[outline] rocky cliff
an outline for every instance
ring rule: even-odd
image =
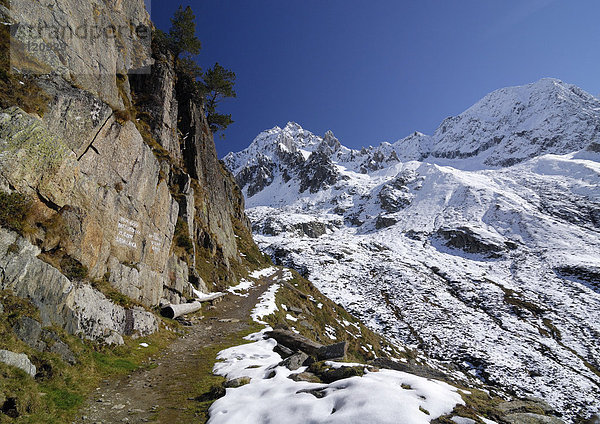
[[[254,250],[240,190],[217,158],[213,139],[201,106],[188,98],[178,85],[173,58],[164,52],[152,51],[150,21],[142,0],[122,2],[60,0],[51,2],[12,1],[11,9],[1,6],[3,37],[10,38],[11,57],[2,56],[4,91],[0,113],[0,190],[9,198],[19,192],[27,199],[27,210],[20,225],[0,230],[0,288],[31,299],[42,311],[43,324],[56,324],[91,338],[120,342],[122,334],[151,332],[157,325],[153,316],[144,309],[166,302],[180,303],[193,295],[193,290],[212,291],[236,281],[252,255],[243,249]],[[115,304],[94,288],[108,288],[126,296],[140,307],[133,309],[134,326],[125,325],[133,311]],[[76,36],[83,25],[91,30],[117,28],[115,37]],[[60,28],[67,49],[55,48],[56,34],[38,28]],[[49,50],[31,49],[31,42],[50,46]]]

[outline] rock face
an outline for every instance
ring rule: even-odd
[[[35,49],[27,48],[27,52],[46,65],[49,69],[73,80],[76,85],[94,94],[109,105],[122,107],[122,103],[115,80],[116,74],[135,70],[140,71],[151,64],[151,33],[152,23],[142,0],[106,2],[101,0],[80,1],[76,0],[41,1],[35,0],[20,0],[12,2],[8,14],[12,23],[18,23],[13,36],[24,44],[31,43],[47,45],[62,44],[58,49]]]
[[[154,315],[141,309],[128,310],[111,302],[102,294],[94,289],[88,284],[71,281],[57,270],[37,257],[40,252],[39,248],[12,232],[0,228],[0,288],[4,290],[8,289],[18,296],[31,299],[32,303],[39,308],[43,326],[57,325],[66,329],[73,334],[80,334],[88,338],[109,343],[123,343],[122,335],[127,333],[141,335],[150,334],[158,329],[158,322]],[[38,349],[43,350],[40,339],[41,327],[38,322],[28,319],[18,325],[16,333],[27,343]]]
[[[243,198],[234,179],[218,160],[212,136],[201,106],[193,101],[177,77],[172,55],[151,49],[149,30],[152,26],[142,0],[107,2],[99,0],[38,2],[26,1],[13,2],[11,10],[0,8],[1,17],[12,24],[12,45],[21,46],[20,42],[50,42],[48,33],[38,37],[31,29],[37,25],[60,25],[63,29],[94,26],[101,29],[111,24],[123,32],[109,42],[74,36],[64,54],[19,52],[19,58],[30,58],[11,65],[25,73],[27,63],[40,63],[34,81],[49,100],[42,116],[27,113],[16,104],[0,111],[0,190],[27,194],[31,200],[26,238],[2,230],[0,286],[31,299],[41,309],[43,325],[56,324],[93,339],[120,342],[123,334],[145,334],[156,329],[157,322],[143,310],[126,310],[110,302],[87,283],[101,280],[128,297],[149,307],[165,302],[176,304],[193,297],[193,288],[206,292],[237,281],[237,270],[242,261],[235,235],[250,238],[250,224],[244,213]],[[80,272],[70,275],[64,263],[75,264]]]

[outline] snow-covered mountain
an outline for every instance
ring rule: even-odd
[[[540,396],[563,412],[567,421],[600,411],[600,100],[571,85],[552,79],[545,79],[526,86],[506,88],[491,93],[459,116],[446,119],[431,137],[417,132],[399,141],[356,150],[345,148],[330,131],[321,138],[293,123],[262,132],[245,151],[230,154],[224,159],[243,189],[257,242],[280,262],[302,271],[326,294],[379,331],[401,343],[415,346],[434,358],[460,365],[485,381],[515,394]]]

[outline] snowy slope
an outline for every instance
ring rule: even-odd
[[[290,378],[307,370],[306,365],[293,371],[281,364],[283,358],[274,351],[278,341],[266,337],[265,333],[273,329],[268,327],[244,338],[253,342],[232,347],[219,352],[218,357],[221,361],[215,364],[213,371],[229,380],[247,377],[250,383],[234,389],[228,389],[225,395],[211,405],[209,424],[246,423],[285,423],[294,424],[317,423],[344,424],[358,422],[385,424],[385,423],[426,424],[442,415],[451,413],[456,405],[464,405],[459,389],[443,382],[389,369],[374,370],[365,364],[351,363],[327,362],[333,369],[345,366],[363,366],[366,375],[343,378],[328,384],[303,381]],[[251,315],[256,322],[267,325],[262,319],[277,309],[276,295],[281,283],[292,277],[288,270],[286,275],[262,294]],[[260,270],[266,275],[273,274],[274,268]]]
[[[600,143],[600,101],[577,88],[554,80],[546,79],[527,86],[503,89],[492,93],[459,116],[445,120],[432,137],[418,133],[397,142],[358,150],[347,149],[330,133],[321,139],[293,123],[261,133],[248,149],[224,158],[243,188],[258,243],[279,261],[303,272],[325,293],[377,330],[400,342],[418,347],[434,358],[460,365],[483,380],[516,394],[540,396],[565,413],[567,419],[599,411],[600,391]]]
[[[600,138],[600,101],[577,87],[554,79],[543,79],[535,83],[520,87],[511,87],[498,90],[488,95],[459,116],[446,119],[433,135],[435,143],[430,155],[435,158],[467,158],[477,157],[476,160],[462,162],[488,166],[506,166],[543,154],[557,154],[575,151]]]

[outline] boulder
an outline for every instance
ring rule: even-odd
[[[397,219],[391,216],[379,215],[376,219],[375,225],[376,229],[381,229],[389,227],[397,223]]]
[[[6,350],[0,350],[0,361],[8,365],[16,367],[22,370],[28,374],[33,377],[36,375],[36,368],[31,362],[26,354],[20,353],[16,353]]]
[[[326,346],[311,340],[301,335],[285,329],[276,329],[265,333],[267,337],[273,338],[280,344],[294,351],[301,351],[320,360],[344,358],[347,350],[347,342],[342,342]]]
[[[294,352],[290,349],[283,345],[278,343],[273,350],[277,353],[284,358],[291,356]]]
[[[338,366],[334,367],[325,365],[323,362],[317,362],[309,365],[308,371],[319,377],[321,381],[328,384],[340,380],[356,376],[360,376],[364,375],[364,366]]]
[[[308,222],[304,222],[291,225],[297,232],[310,238],[317,238],[323,235],[327,232],[327,226],[325,223],[317,221],[312,221]]]
[[[318,355],[319,349],[323,347],[323,345],[313,341],[301,335],[288,330],[280,329],[274,329],[276,330],[269,331],[265,333],[266,336],[274,339],[279,343],[294,351],[301,351],[316,357]]]
[[[317,351],[317,357],[319,360],[340,359],[344,359],[346,355],[347,351],[348,343],[345,341],[337,343],[323,346]]]
[[[235,388],[240,387],[244,385],[249,384],[251,380],[250,377],[244,376],[243,377],[239,377],[231,380],[229,380],[224,383],[223,382],[223,387],[228,388]]]
[[[76,364],[77,360],[75,356],[71,350],[68,345],[61,341],[57,341],[50,347],[49,351],[53,353],[57,354],[66,362],[72,365]]]
[[[479,254],[494,258],[501,257],[502,253],[509,249],[510,243],[507,245],[504,240],[500,240],[500,236],[492,236],[491,234],[483,235],[476,229],[462,226],[457,228],[441,228],[437,230],[437,235],[445,240],[446,246],[462,250],[468,253]]]
[[[314,374],[310,372],[303,372],[301,373],[297,373],[289,375],[288,378],[294,381],[302,381],[314,383],[321,383],[321,380]]]
[[[303,352],[296,352],[290,356],[279,363],[280,366],[284,366],[290,370],[294,371],[303,366],[308,359],[309,359],[309,355]]]

